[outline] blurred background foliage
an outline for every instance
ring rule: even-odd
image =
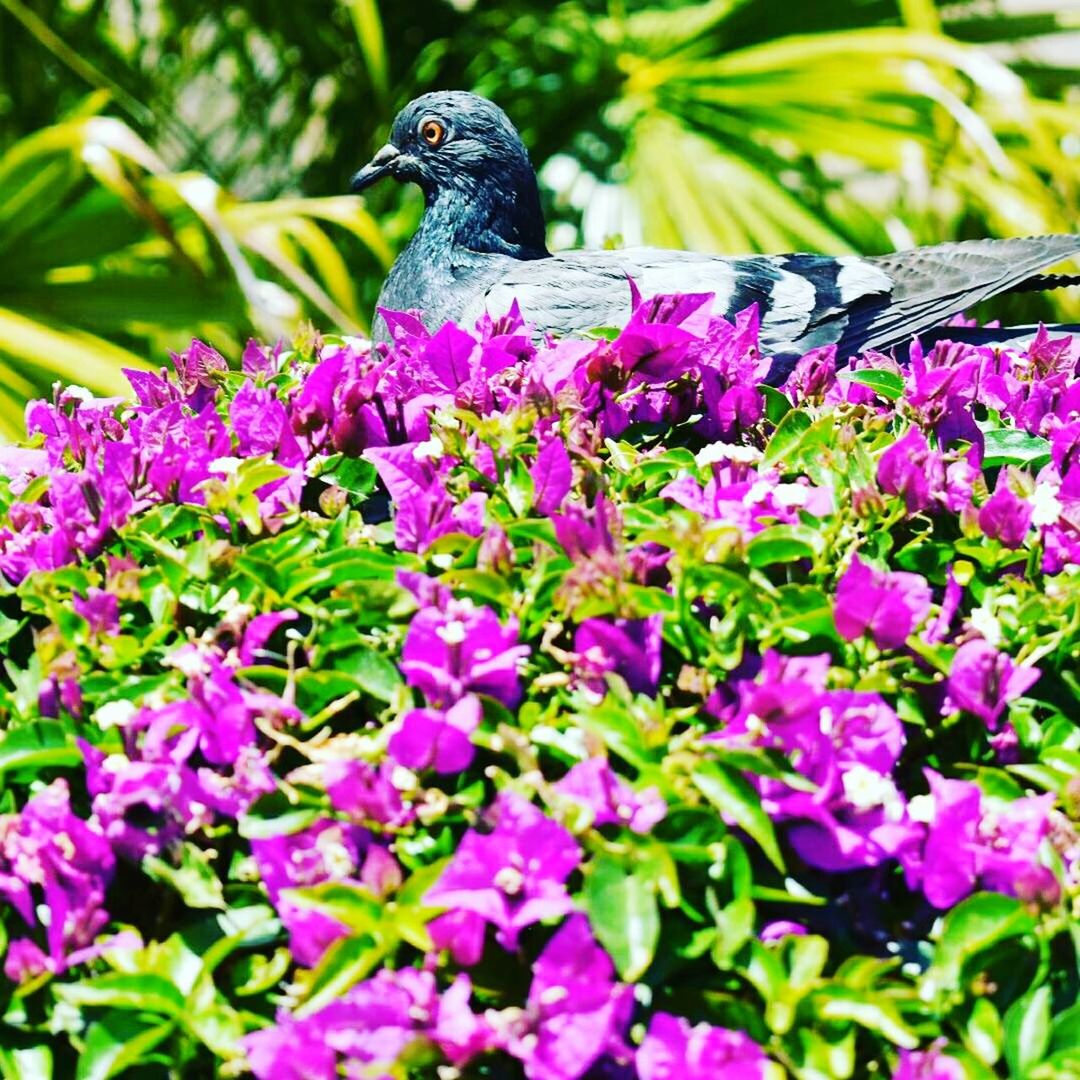
[[[520,0],[308,0],[300,4],[195,0],[0,0],[0,437],[19,431],[21,402],[61,378],[102,390],[119,389],[117,370],[206,334],[227,350],[251,333],[273,338],[309,318],[322,327],[362,332],[386,267],[420,215],[420,195],[385,186],[366,201],[343,195],[349,175],[383,142],[395,111],[418,92],[449,86],[475,89],[502,103],[522,131],[542,178],[553,247],[645,243],[723,252],[796,250],[875,252],[953,238],[1080,230],[1080,3],[1049,0],[845,0],[794,5],[788,0],[568,0],[557,4]],[[1077,299],[1064,296],[998,301],[994,313],[1029,321]]]

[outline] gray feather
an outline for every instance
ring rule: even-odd
[[[731,317],[753,303],[760,307],[762,351],[786,360],[819,346],[836,344],[842,359],[867,348],[887,348],[934,327],[973,304],[1013,288],[1031,289],[1034,274],[1080,254],[1080,235],[956,242],[878,257],[829,257],[806,254],[725,257],[650,248],[549,254],[543,244],[543,220],[534,172],[523,144],[504,112],[476,94],[430,93],[409,104],[395,121],[391,142],[359,177],[385,173],[420,184],[427,204],[419,230],[394,265],[380,295],[379,306],[395,310],[418,310],[431,330],[450,320],[470,323],[483,314],[502,315],[516,299],[527,321],[541,333],[565,334],[624,324],[631,314],[631,280],[644,297],[673,292],[715,293],[713,311]],[[428,147],[417,137],[417,121],[436,116],[450,134],[442,146]],[[388,329],[379,317],[373,327],[376,338],[386,338]],[[1070,279],[1049,279],[1047,285],[1070,283]]]

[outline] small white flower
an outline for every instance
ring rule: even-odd
[[[437,459],[441,457],[445,454],[445,449],[443,443],[438,437],[433,435],[430,439],[417,444],[413,450],[412,455],[415,461],[422,461],[428,459]]]
[[[63,399],[87,402],[94,400],[94,395],[90,390],[82,386],[73,384],[64,388],[61,395]]]
[[[981,606],[972,610],[969,620],[971,626],[982,635],[988,643],[996,647],[1002,642],[1002,632],[1000,622],[988,607]]]
[[[925,824],[933,824],[936,817],[936,807],[934,797],[928,793],[912,797],[908,803],[908,815],[911,820]]]
[[[773,490],[774,500],[779,507],[800,507],[805,506],[809,498],[809,491],[806,486],[798,484],[779,484]]]
[[[752,446],[737,446],[721,442],[716,442],[705,447],[695,455],[695,463],[702,468],[725,461],[733,463],[753,464],[761,460],[764,452]]]
[[[137,707],[129,700],[117,700],[101,705],[95,712],[95,721],[100,728],[105,729],[126,726],[138,711]]]
[[[753,505],[764,501],[769,495],[775,491],[775,486],[765,480],[759,480],[752,485],[743,498],[743,505]]]
[[[845,799],[855,810],[864,811],[884,807],[889,818],[893,818],[898,808],[902,817],[903,802],[892,780],[858,762],[842,774],[842,783]]]
[[[1037,484],[1031,500],[1033,508],[1032,524],[1036,526],[1046,526],[1055,524],[1060,518],[1063,507],[1058,497],[1059,485],[1044,481]]]
[[[524,886],[524,877],[520,871],[510,866],[505,866],[498,871],[494,877],[493,884],[508,896],[513,896],[518,894]]]
[[[466,630],[463,622],[459,620],[452,620],[442,627],[437,628],[436,632],[442,641],[449,646],[455,646],[463,644],[466,638]]]
[[[390,773],[390,781],[394,788],[400,791],[410,791],[416,788],[418,782],[416,774],[403,766],[396,765]]]

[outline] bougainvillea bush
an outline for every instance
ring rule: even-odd
[[[1080,1077],[1080,723],[1080,378],[1080,341],[1041,334],[1023,350],[941,343],[839,365],[831,348],[803,357],[779,389],[765,385],[753,309],[732,323],[711,314],[707,295],[647,299],[624,331],[538,344],[516,315],[429,335],[412,316],[389,316],[393,348],[311,334],[287,347],[247,346],[240,371],[200,342],[159,373],[131,372],[132,400],[95,400],[73,387],[28,407],[26,446],[2,449],[0,764],[1,1076],[9,1077],[514,1078],[540,1079]]]

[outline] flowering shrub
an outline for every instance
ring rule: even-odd
[[[766,387],[752,309],[731,323],[710,314],[707,295],[645,300],[622,333],[537,346],[516,315],[428,335],[415,318],[391,315],[392,349],[311,336],[286,349],[248,345],[239,373],[199,342],[161,373],[130,372],[134,402],[65,390],[28,408],[26,446],[0,449],[0,643],[0,895],[4,896],[0,1076],[238,1076],[273,1078],[523,1077],[530,1079],[1079,1077],[1080,815],[1080,587],[1080,341],[1039,335],[1027,350],[913,345],[904,363],[872,353],[841,369],[831,348],[803,357],[781,388]]]

